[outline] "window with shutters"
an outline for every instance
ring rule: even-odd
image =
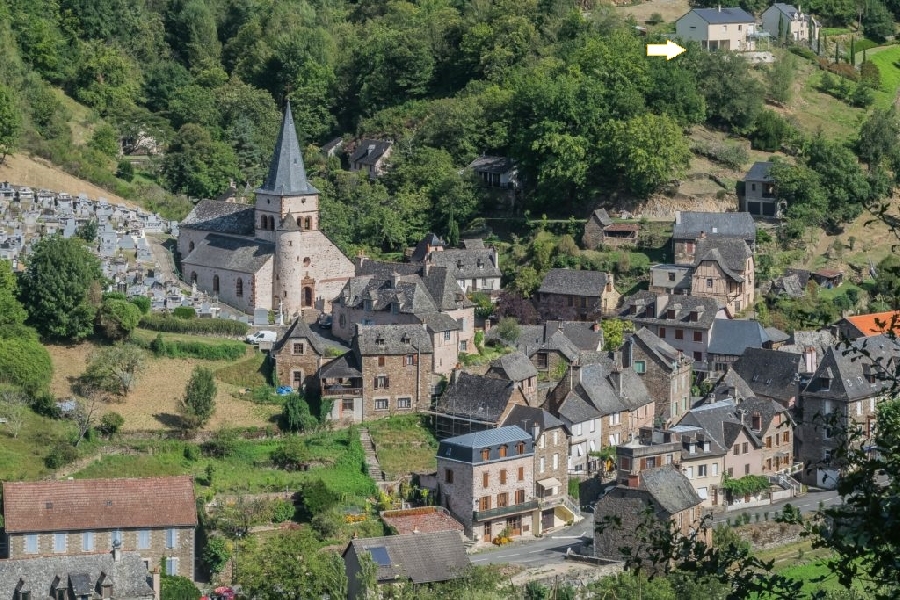
[[[385,356],[381,355],[379,355],[377,360],[378,362],[378,366],[380,367],[384,367],[385,365]]]
[[[415,366],[417,363],[417,355],[413,354],[407,354],[405,357],[405,365],[408,366]]]
[[[491,506],[491,496],[484,496],[479,499],[479,511],[485,511],[490,510]]]
[[[499,449],[499,456],[502,457],[506,457],[507,455],[508,450],[508,446],[504,445],[500,445],[498,451]]]
[[[525,502],[525,490],[524,489],[520,490],[515,491],[515,502],[517,505],[526,503]]]
[[[142,550],[145,549],[149,549],[151,546],[151,530],[139,530],[138,533],[138,543],[137,548]]]
[[[522,442],[518,442],[516,448],[518,456],[519,455],[521,455],[525,453],[525,444]]]
[[[490,456],[490,450],[489,448],[485,448],[481,450],[481,459],[485,461],[489,460]]]
[[[489,473],[485,472],[482,475],[482,486],[485,488],[489,487]]]
[[[499,477],[500,483],[501,485],[505,485],[507,481],[507,472],[505,469],[501,469],[499,473]]]
[[[520,481],[518,482],[524,481],[524,467],[518,467],[517,474],[517,481]]]
[[[503,492],[498,494],[497,495],[497,507],[508,507],[508,492]]]
[[[171,528],[166,530],[166,549],[173,549],[177,546],[178,534],[176,529]]]
[[[172,557],[167,557],[165,560],[166,575],[171,576],[176,576],[178,573],[178,558]]]
[[[375,389],[389,389],[389,377],[385,375],[380,375],[375,377]]]

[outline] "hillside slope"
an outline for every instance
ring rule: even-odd
[[[16,154],[7,157],[5,163],[0,166],[0,181],[8,181],[15,186],[28,186],[36,189],[42,188],[54,191],[61,191],[76,195],[82,193],[86,194],[92,199],[103,197],[112,202],[134,207],[138,205],[100,187],[66,173],[57,167],[46,161],[29,157],[22,154]]]

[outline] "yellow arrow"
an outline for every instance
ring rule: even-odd
[[[686,49],[671,41],[668,41],[664,44],[646,44],[647,56],[664,56],[668,61],[686,51]]]

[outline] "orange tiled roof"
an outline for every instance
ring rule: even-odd
[[[424,533],[432,533],[451,530],[456,531],[463,531],[463,526],[440,507],[421,507],[409,509],[386,511],[381,514],[385,523],[395,528],[399,534]]]
[[[881,334],[892,329],[896,332],[900,333],[900,311],[887,311],[883,312],[875,313],[847,317],[847,321],[854,325],[864,336],[868,337]]]
[[[117,528],[153,528],[197,525],[197,514],[192,479],[188,476],[172,477],[97,479],[30,482],[3,482],[3,497],[5,525],[7,533],[112,529]]]

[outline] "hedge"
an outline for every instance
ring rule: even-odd
[[[172,333],[201,334],[207,334],[227,336],[246,336],[249,327],[246,323],[229,319],[184,319],[172,316],[154,314],[143,317],[140,323],[140,327],[154,331]]]
[[[191,341],[171,340],[166,340],[160,333],[155,339],[148,343],[143,341],[140,345],[152,351],[155,356],[173,358],[194,358],[208,360],[224,360],[233,361],[244,357],[247,348],[242,342],[224,341],[209,343]]]

